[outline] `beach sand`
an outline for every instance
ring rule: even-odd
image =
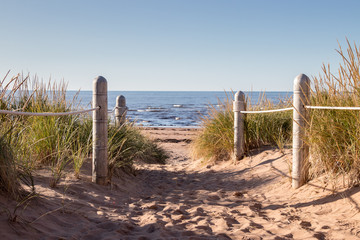
[[[143,132],[153,138],[165,148],[171,156],[166,165],[136,164],[136,175],[124,174],[119,178],[114,178],[111,186],[100,186],[91,182],[91,165],[90,158],[85,164],[81,173],[81,179],[74,178],[70,170],[55,189],[49,188],[50,170],[38,170],[35,176],[36,191],[39,196],[32,199],[25,208],[16,208],[15,203],[2,197],[0,201],[2,210],[0,216],[0,239],[164,239],[342,239],[360,239],[360,187],[349,189],[341,189],[334,193],[331,188],[325,185],[323,179],[319,178],[296,190],[292,190],[289,175],[291,159],[291,150],[285,149],[284,153],[272,148],[265,148],[255,151],[248,157],[236,163],[229,161],[215,165],[202,160],[191,160],[189,146],[197,131],[196,129],[152,128],[143,128]]]

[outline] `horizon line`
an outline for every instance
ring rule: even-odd
[[[236,91],[230,90],[108,90],[108,92],[234,92],[234,93],[238,91]],[[293,92],[293,90],[239,90],[239,91],[248,92]],[[66,91],[92,91],[94,90],[84,89],[85,90],[79,89],[75,90],[73,89],[69,89]]]

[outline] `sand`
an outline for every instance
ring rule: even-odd
[[[122,174],[121,178],[115,178],[111,186],[101,186],[91,183],[91,164],[89,159],[85,164],[81,173],[81,179],[75,179],[69,171],[56,188],[49,188],[50,173],[47,169],[36,171],[35,182],[38,197],[32,199],[25,208],[16,208],[14,202],[4,198],[0,199],[2,211],[0,215],[0,239],[224,239],[360,239],[360,187],[349,189],[341,189],[334,193],[324,182],[322,178],[315,179],[308,184],[296,190],[292,190],[289,175],[289,165],[291,161],[291,150],[287,149],[283,152],[270,148],[264,148],[253,152],[250,156],[236,163],[229,161],[214,165],[201,159],[191,160],[189,156],[189,144],[196,134],[196,129],[146,128],[142,132],[157,140],[171,155],[167,165],[136,164],[136,175]]]

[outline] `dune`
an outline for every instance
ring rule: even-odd
[[[315,179],[299,189],[292,189],[289,174],[291,159],[291,149],[286,149],[282,152],[272,148],[263,148],[252,152],[250,156],[236,163],[230,161],[214,164],[201,159],[194,161],[190,159],[189,145],[196,134],[197,129],[175,128],[143,128],[142,132],[153,138],[169,152],[171,157],[166,165],[136,163],[136,175],[123,173],[120,177],[114,178],[112,184],[104,187],[91,183],[91,161],[87,160],[77,180],[69,170],[56,188],[49,188],[50,172],[45,169],[37,171],[34,177],[36,189],[38,196],[17,208],[16,203],[1,196],[0,239],[166,239],[344,239],[360,239],[360,187],[334,190],[325,184],[322,178]]]

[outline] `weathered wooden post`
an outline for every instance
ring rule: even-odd
[[[308,173],[308,167],[307,163],[309,154],[309,148],[304,140],[305,134],[305,129],[307,125],[308,121],[308,115],[307,111],[305,107],[309,103],[310,91],[310,80],[305,74],[301,74],[296,77],[294,81],[293,94],[293,104],[294,108],[293,113],[293,152],[292,175],[292,186],[295,190],[305,183]]]
[[[108,120],[108,111],[107,82],[105,78],[99,75],[93,82],[93,107],[100,107],[93,112],[93,147],[92,170],[92,182],[96,182],[98,184],[103,185],[107,185],[108,163],[108,150],[107,152],[108,134],[107,128]]]
[[[245,100],[245,94],[241,91],[239,91],[235,94],[234,99],[233,105],[234,119],[234,156],[235,160],[239,160],[243,158],[245,151],[245,138],[244,121],[244,117],[245,115],[240,111],[245,111],[246,107]]]
[[[118,127],[124,124],[126,116],[127,109],[126,104],[126,100],[124,96],[122,95],[121,95],[116,98],[115,116],[115,123]]]

